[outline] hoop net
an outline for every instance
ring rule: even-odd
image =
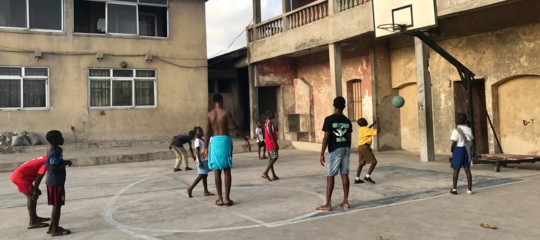
[[[405,24],[394,24],[391,23],[387,24],[382,24],[377,26],[378,29],[384,30],[390,32],[396,33],[396,32],[400,33],[404,33],[406,31],[407,25]]]

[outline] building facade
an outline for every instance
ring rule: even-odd
[[[205,1],[181,0],[0,0],[0,86],[0,131],[14,131],[23,130],[45,134],[48,130],[57,129],[63,132],[67,141],[90,141],[168,138],[180,132],[185,132],[197,125],[203,125],[208,107],[205,14]]]
[[[430,151],[432,156],[421,160],[432,160],[433,154],[450,154],[449,134],[455,127],[455,113],[466,112],[467,103],[463,86],[456,68],[435,52],[429,49],[428,70],[431,77],[430,89],[419,85],[423,80],[417,80],[417,61],[414,38],[406,34],[400,34],[376,40],[374,33],[372,2],[366,0],[283,1],[283,15],[260,22],[260,0],[254,0],[255,23],[248,28],[252,111],[257,111],[267,101],[277,102],[281,138],[306,142],[321,143],[323,135],[321,130],[324,117],[334,111],[331,103],[334,96],[343,96],[348,100],[346,114],[354,122],[361,117],[379,122],[380,133],[374,146],[381,151],[401,149],[420,153]],[[438,26],[425,33],[476,74],[473,84],[473,107],[475,114],[475,134],[477,147],[480,153],[498,153],[540,155],[540,129],[537,122],[540,117],[540,102],[534,93],[540,91],[540,14],[540,2],[532,0],[436,0]],[[399,95],[406,99],[403,108],[394,108],[391,103],[392,97]],[[275,99],[261,99],[260,94],[270,88],[275,90]],[[353,146],[356,140],[354,133]]]

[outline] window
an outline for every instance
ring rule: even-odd
[[[348,113],[349,119],[351,119],[355,121],[360,118],[362,117],[362,106],[361,85],[361,81],[357,79],[355,80],[351,80],[347,82],[347,86],[348,106]]]
[[[75,32],[86,33],[139,35],[140,36],[163,37],[167,37],[168,33],[168,23],[167,0],[127,0],[109,1],[105,0],[101,1],[79,0],[75,0],[74,4],[75,16],[74,22],[75,28]]]
[[[90,95],[89,104],[91,108],[108,107],[134,107],[155,106],[155,91],[156,75],[155,70],[117,69],[89,69],[89,89]]]
[[[0,0],[0,27],[5,27],[49,30],[62,30],[63,8],[63,0]]]
[[[48,76],[48,68],[35,68],[13,67],[0,67],[0,109],[19,109],[42,108],[47,108]]]

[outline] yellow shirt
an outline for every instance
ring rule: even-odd
[[[364,145],[366,144],[371,145],[373,136],[377,135],[377,130],[372,128],[364,127],[360,127],[358,131],[359,132],[358,143],[359,147],[360,145]]]

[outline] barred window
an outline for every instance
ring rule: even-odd
[[[0,109],[33,109],[46,108],[48,105],[48,85],[49,73],[47,68],[36,68],[14,67],[0,67]]]
[[[155,94],[156,84],[156,74],[155,70],[124,69],[89,69],[89,106],[92,108],[115,107],[152,107],[156,106]]]

